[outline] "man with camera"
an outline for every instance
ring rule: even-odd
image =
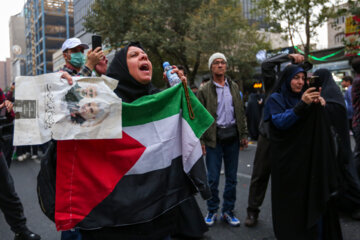
[[[247,216],[245,222],[245,226],[250,227],[256,226],[261,206],[265,197],[271,170],[271,165],[269,159],[270,146],[268,125],[264,122],[263,115],[260,121],[258,142],[254,160],[248,199]],[[278,83],[282,63],[291,62],[298,65],[304,61],[304,56],[299,54],[281,54],[269,58],[262,62],[261,68],[265,93],[265,98],[267,98],[271,92],[271,91]],[[312,67],[309,65],[307,69]]]
[[[212,79],[205,84],[198,92],[198,97],[200,101],[213,117],[215,121],[211,127],[205,132],[201,139],[202,143],[203,154],[206,155],[206,162],[208,173],[208,180],[212,194],[212,198],[207,201],[208,211],[205,221],[208,226],[212,226],[217,219],[217,211],[219,207],[220,200],[218,194],[218,189],[222,160],[224,160],[226,183],[223,197],[224,199],[221,218],[226,222],[232,226],[239,226],[240,222],[235,216],[233,211],[235,206],[236,196],[237,173],[239,150],[248,146],[244,109],[237,84],[229,79],[225,74],[227,69],[227,60],[224,54],[220,53],[214,53],[210,58],[208,64],[211,73]]]

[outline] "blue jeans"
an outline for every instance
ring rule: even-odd
[[[220,201],[218,188],[221,168],[222,163],[222,159],[224,159],[225,181],[225,188],[223,196],[223,203],[222,212],[231,211],[234,209],[236,198],[237,171],[238,167],[239,148],[240,146],[239,139],[238,139],[233,142],[224,144],[225,143],[217,143],[216,147],[214,148],[206,146],[206,162],[208,174],[208,180],[212,194],[212,198],[207,201],[208,211],[218,211]]]

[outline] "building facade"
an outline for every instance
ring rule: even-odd
[[[285,48],[289,46],[289,42],[283,38],[283,34],[281,33],[270,32],[266,31],[263,29],[262,29],[257,32],[264,38],[264,41],[269,42],[271,46],[271,49],[276,49]]]
[[[6,58],[6,61],[0,61],[0,87],[3,91],[4,90],[11,85],[12,81],[11,82],[11,77],[12,65],[11,60],[10,58]]]
[[[91,46],[91,37],[93,34],[86,32],[84,27],[83,25],[85,20],[84,19],[88,14],[91,10],[91,6],[94,2],[94,0],[74,0],[74,23],[75,37],[80,38],[81,42],[84,43],[89,44],[87,45]]]
[[[25,61],[26,46],[25,39],[25,20],[23,12],[10,17],[9,24],[10,49],[10,56],[12,67],[11,75],[10,80],[13,82],[17,76],[24,75],[26,74]]]
[[[26,54],[26,75],[35,75],[53,72],[53,64],[52,57],[55,52],[60,49],[63,43],[66,39],[74,36],[74,29],[73,25],[74,21],[73,16],[73,0],[28,0],[24,6],[25,24]]]
[[[344,42],[343,41],[345,37],[345,29],[346,17],[348,16],[343,15],[333,19],[329,19],[327,22],[328,36],[328,48],[332,48],[337,47],[344,46]],[[340,9],[347,8],[347,4],[340,4],[336,9],[336,10]]]
[[[345,16],[341,16],[334,19],[332,19],[327,22],[328,34],[328,48],[332,48],[342,46],[344,46],[343,39],[344,41],[345,35],[345,22],[346,18]]]
[[[66,62],[65,61],[64,56],[63,58],[63,53],[61,49],[57,50],[53,55],[53,70],[54,72],[58,71],[62,68],[63,68]]]
[[[247,19],[250,25],[255,24],[257,24],[259,29],[266,29],[269,27],[268,24],[265,23],[265,12],[257,11],[255,14],[254,10],[256,7],[256,1],[252,0],[240,0],[240,2],[242,6],[243,17]]]

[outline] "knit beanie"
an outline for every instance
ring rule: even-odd
[[[224,60],[226,63],[227,61],[227,60],[224,54],[218,52],[216,53],[215,53],[212,55],[211,56],[209,59],[208,65],[210,70],[211,70],[211,66],[213,61],[216,59],[220,58]]]

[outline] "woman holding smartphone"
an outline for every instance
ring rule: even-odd
[[[307,88],[306,79],[306,71],[297,65],[289,65],[283,71],[278,85],[265,104],[264,120],[270,122],[271,159],[272,167],[271,171],[272,177],[272,205],[273,225],[276,238],[282,240],[342,239],[340,226],[337,215],[332,205],[332,196],[337,192],[338,184],[336,177],[336,163],[333,151],[333,143],[330,128],[324,112],[325,100],[320,96],[320,92],[314,87]]]

